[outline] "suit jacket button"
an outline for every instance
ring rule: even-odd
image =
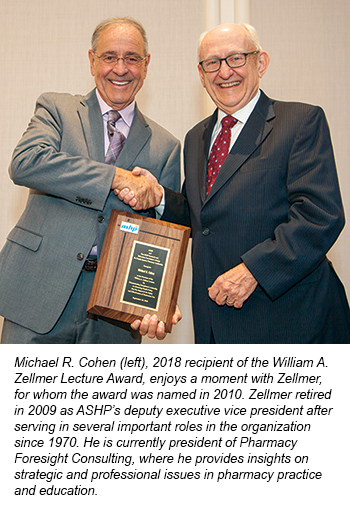
[[[204,228],[206,229],[203,229],[202,233],[204,236],[208,236],[210,233],[210,232],[209,228]]]
[[[77,255],[77,259],[80,261],[82,261],[84,259],[84,255],[82,253],[78,253]]]
[[[105,222],[104,221],[104,217],[103,216],[99,216],[98,218],[98,222],[101,223]]]

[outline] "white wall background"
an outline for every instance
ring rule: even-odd
[[[349,104],[347,88],[350,73],[347,65],[349,44],[350,1],[346,0],[201,0],[65,0],[13,0],[8,3],[2,0],[0,7],[0,31],[2,72],[0,80],[1,91],[0,154],[0,197],[2,209],[0,224],[0,247],[5,242],[6,236],[21,214],[27,198],[27,189],[14,186],[8,177],[7,170],[13,150],[32,115],[36,98],[44,91],[65,91],[73,93],[87,93],[94,85],[89,69],[87,54],[93,29],[103,19],[113,16],[132,16],[144,25],[148,34],[152,58],[146,82],[137,98],[139,106],[149,116],[183,140],[187,130],[210,112],[212,105],[208,103],[199,82],[196,68],[197,40],[201,32],[219,23],[227,21],[250,22],[257,27],[263,47],[271,56],[270,68],[263,79],[262,86],[266,93],[275,98],[303,101],[321,105],[325,109],[331,128],[345,207],[350,210],[350,181],[348,170],[350,149],[347,141],[350,127],[348,118]],[[184,319],[162,343],[193,343],[190,301],[191,267],[188,254],[179,300]],[[347,264],[350,249],[348,225],[331,251],[330,256],[349,293],[350,289],[350,273]]]

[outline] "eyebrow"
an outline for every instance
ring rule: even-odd
[[[131,52],[126,52],[124,55],[124,57],[133,56],[138,57],[142,57],[139,53],[130,51]],[[118,53],[117,53],[113,51],[108,51],[108,50],[99,55],[102,56],[110,55],[113,56],[118,56]]]

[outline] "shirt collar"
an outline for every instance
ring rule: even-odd
[[[118,111],[120,114],[124,122],[125,122],[130,128],[134,117],[135,107],[135,99],[133,102],[123,109]],[[107,114],[113,108],[108,105],[102,98],[97,89],[96,90],[96,94],[100,107],[102,115],[103,116]]]
[[[245,106],[244,107],[233,114],[231,115],[235,118],[240,122],[244,124],[246,123],[260,97],[261,93],[259,89],[258,92],[254,98]],[[218,123],[221,123],[221,121],[227,114],[220,110],[219,109],[218,116]]]

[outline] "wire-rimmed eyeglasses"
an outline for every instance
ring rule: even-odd
[[[122,60],[126,67],[137,67],[141,65],[143,61],[147,60],[147,56],[143,58],[137,55],[131,55],[123,57],[119,57],[115,54],[110,53],[106,53],[99,56],[95,54],[93,55],[97,58],[104,64],[112,67],[116,66],[119,60]]]

